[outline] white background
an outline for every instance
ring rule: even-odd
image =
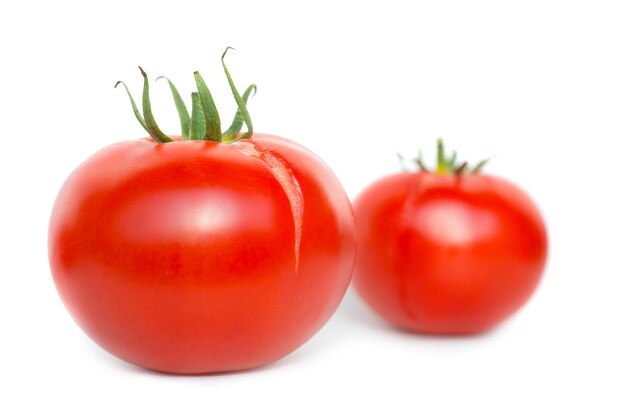
[[[626,416],[625,238],[626,66],[626,3],[619,1],[392,1],[268,1],[72,2],[61,0],[4,2],[0,6],[0,191],[0,252],[1,390],[0,416],[181,417],[204,416],[411,416],[434,417]],[[249,106],[257,131],[275,133],[300,142],[321,156],[333,168],[352,198],[373,179],[397,169],[396,150],[413,156],[421,146],[430,158],[438,135],[471,161],[495,155],[486,171],[515,181],[535,199],[546,219],[551,239],[549,265],[537,294],[524,309],[494,332],[474,338],[432,338],[400,333],[375,318],[351,291],[328,325],[302,348],[276,364],[248,372],[196,377],[167,376],[138,369],[108,355],[83,335],[62,306],[48,269],[46,239],[49,212],[60,185],[74,167],[98,149],[114,141],[143,136],[123,91],[111,88],[117,79],[124,79],[138,96],[142,82],[136,66],[141,64],[150,76],[169,75],[183,92],[192,91],[194,70],[202,71],[227,122],[236,109],[220,67],[219,56],[227,44],[238,48],[227,56],[232,75],[241,88],[254,81],[260,90]],[[177,132],[177,119],[165,83],[152,86],[155,114],[166,132]]]

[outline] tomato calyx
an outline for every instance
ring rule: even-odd
[[[157,77],[156,80],[164,79],[168,82],[180,121],[181,129],[181,139],[186,140],[202,140],[223,143],[232,143],[241,139],[250,138],[253,133],[253,126],[250,115],[247,109],[247,102],[250,95],[256,93],[257,86],[251,83],[241,96],[233,81],[225,62],[225,55],[231,47],[227,47],[221,57],[222,65],[234,98],[237,104],[237,110],[229,128],[222,132],[219,113],[209,89],[198,71],[193,72],[197,90],[191,93],[192,109],[190,114],[179,92],[171,80],[163,76]],[[122,85],[125,89],[130,101],[134,115],[141,125],[156,143],[165,143],[170,142],[174,140],[162,132],[157,123],[152,112],[149,94],[150,89],[148,77],[145,71],[139,67],[141,73],[144,80],[142,96],[142,112],[140,112],[126,84],[122,81],[117,81],[114,87]],[[246,126],[246,131],[241,133],[244,122]]]
[[[444,144],[442,138],[437,138],[437,166],[433,169],[430,168],[424,163],[421,149],[418,153],[417,158],[407,158],[399,153],[397,155],[402,168],[405,169],[404,165],[404,161],[409,161],[413,163],[418,167],[419,171],[430,172],[441,175],[453,174],[457,175],[476,174],[480,172],[488,162],[488,158],[482,160],[473,167],[467,161],[457,162],[457,152],[453,150],[450,156],[446,155]]]

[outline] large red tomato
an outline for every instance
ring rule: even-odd
[[[204,373],[251,368],[273,362],[296,349],[320,329],[335,311],[349,283],[356,253],[354,222],[350,203],[336,177],[324,163],[302,146],[275,136],[258,134],[232,143],[180,139],[159,143],[152,139],[118,142],[96,153],[73,172],[61,188],[52,213],[49,232],[49,258],[55,284],[68,310],[82,329],[103,348],[126,361],[152,369],[176,373]]]
[[[477,333],[491,328],[509,316],[524,304],[538,284],[546,261],[547,245],[546,231],[540,213],[527,195],[511,183],[496,177],[467,171],[464,166],[453,169],[440,159],[439,169],[434,172],[423,170],[413,173],[394,174],[381,179],[364,190],[354,203],[359,246],[355,271],[354,284],[359,294],[381,316],[395,325],[418,332],[440,334]]]

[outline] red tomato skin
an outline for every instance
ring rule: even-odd
[[[373,310],[392,324],[415,332],[431,334],[471,334],[489,330],[511,315],[527,301],[539,283],[547,258],[547,232],[539,211],[527,195],[511,183],[490,175],[443,175],[421,171],[417,173],[403,173],[387,176],[369,186],[355,200],[354,207],[359,245],[353,283],[358,293]]]
[[[334,313],[348,286],[354,263],[356,248],[353,212],[343,189],[331,170],[310,152],[295,143],[270,135],[256,134],[246,142],[273,153],[286,162],[298,183],[303,203],[298,261],[296,266],[296,230],[289,198],[280,183],[260,158],[244,154],[236,146],[202,141],[177,141],[160,145],[147,140],[125,141],[106,147],[81,164],[65,182],[55,202],[49,228],[49,260],[54,281],[62,300],[79,326],[97,343],[111,353],[131,363],[159,371],[182,374],[193,374],[240,370],[265,365],[286,356],[313,336]]]

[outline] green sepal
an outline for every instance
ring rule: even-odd
[[[139,69],[144,79],[143,96],[142,105],[143,103],[143,113],[144,119],[146,123],[146,128],[148,132],[155,142],[160,143],[172,142],[172,139],[162,132],[158,126],[156,122],[152,113],[150,100],[149,95],[149,83],[147,75],[143,69],[140,66]]]
[[[477,173],[489,162],[490,158],[488,158],[486,159],[482,160],[469,172],[473,174]]]
[[[202,77],[198,71],[194,72],[194,76],[198,90],[199,100],[204,116],[205,128],[204,137],[201,139],[214,142],[221,142],[221,130],[219,114],[211,94]]]
[[[401,171],[407,171],[404,161],[405,159],[403,155],[399,152],[397,150],[396,154],[397,160],[398,158],[398,163],[400,166]]]
[[[238,111],[236,115],[236,118],[238,113],[245,123],[248,131],[229,142],[234,142],[238,140],[248,138],[252,136],[253,132],[253,127],[251,119],[248,111],[246,106],[246,102],[241,97],[234,83],[226,65],[224,60],[225,56],[229,49],[235,49],[231,47],[227,47],[221,57],[222,65],[230,87],[238,107]]]
[[[237,104],[237,110],[229,128],[222,134],[219,114],[212,96],[204,80],[198,71],[194,72],[194,76],[198,92],[192,93],[192,107],[190,116],[188,109],[175,85],[167,77],[161,76],[155,80],[163,78],[167,80],[179,117],[181,128],[181,139],[205,140],[215,142],[231,143],[240,139],[252,137],[253,131],[252,121],[246,106],[250,96],[256,92],[256,85],[250,85],[241,96],[237,90],[224,60],[227,51],[233,48],[227,47],[221,57],[223,68],[233,95]],[[122,81],[118,81],[115,85],[123,84],[129,98],[135,117],[156,143],[173,142],[172,138],[168,137],[159,127],[152,112],[150,97],[150,89],[148,77],[143,69],[139,67],[144,80],[142,98],[142,112],[140,112],[127,86]],[[245,133],[239,134],[245,122],[247,129]]]
[[[448,170],[453,171],[454,169],[457,157],[457,152],[453,150],[452,155],[446,162],[446,165]]]
[[[230,127],[222,134],[222,141],[227,143],[234,142],[233,139],[240,131],[244,123],[244,119],[241,112],[239,107],[236,112],[235,116]],[[252,83],[245,91],[242,97],[244,104],[247,104],[248,99],[251,94],[256,94],[257,86]]]
[[[465,160],[462,164],[453,170],[454,174],[459,175],[465,174],[466,170],[467,172],[468,162],[466,161]]]
[[[433,172],[441,175],[452,174],[460,176],[461,175],[469,175],[478,173],[487,163],[490,159],[481,160],[474,168],[470,168],[469,162],[465,161],[461,163],[457,163],[457,152],[453,150],[449,158],[446,154],[443,141],[440,137],[437,141],[437,163],[436,168]],[[424,164],[421,148],[418,153],[418,158],[409,160],[414,162],[419,167],[420,171],[430,172],[430,169]],[[401,169],[404,170],[404,165],[403,163],[406,159],[400,154],[398,154]]]
[[[117,81],[114,87],[114,88],[118,88],[116,87],[121,84],[125,89],[130,100],[133,112],[136,118],[144,129],[149,133],[148,128],[144,119],[140,113],[134,100],[126,84],[122,81]]]
[[[192,108],[190,129],[189,136],[191,140],[202,140],[204,136],[205,130],[205,125],[204,116],[200,102],[199,96],[197,92],[193,92],[191,95],[192,101]]]
[[[160,79],[164,79],[168,82],[179,117],[180,121],[181,129],[181,136],[183,140],[189,139],[190,127],[190,117],[186,106],[176,87],[169,78],[162,76],[156,78],[156,82]]]
[[[418,152],[418,157],[414,160],[420,169],[420,170],[428,172],[430,171],[423,161],[423,154],[421,148]]]

